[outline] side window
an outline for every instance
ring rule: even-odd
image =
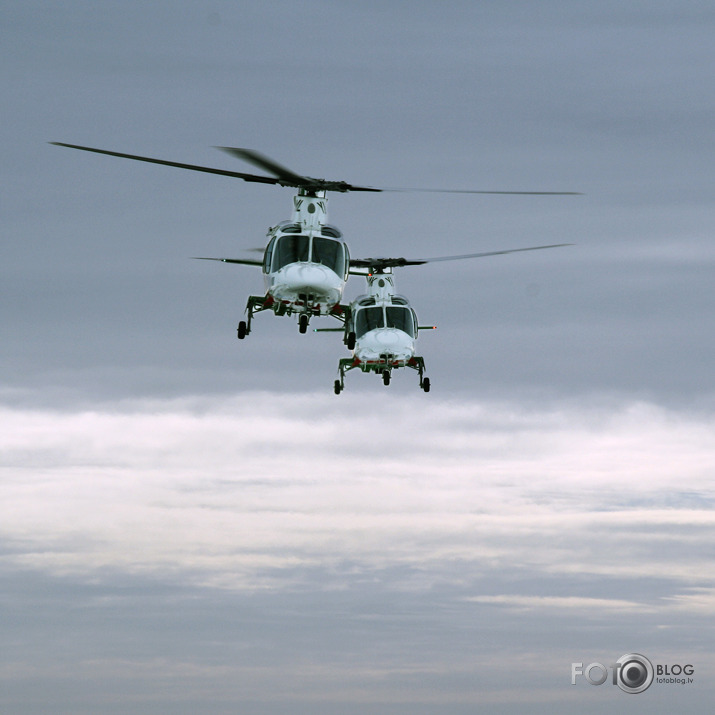
[[[267,274],[270,272],[271,262],[276,239],[275,235],[269,243],[267,247],[264,255],[263,272]]]

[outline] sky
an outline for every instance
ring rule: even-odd
[[[715,473],[713,146],[715,8],[708,2],[322,2],[0,2],[0,79],[3,88],[0,301],[0,711],[14,714],[57,713],[424,713],[709,712],[715,689],[714,477]],[[418,338],[433,390],[421,393],[416,374],[396,373],[389,388],[373,375],[350,374],[340,397],[331,391],[344,346],[334,333],[299,335],[294,320],[259,314],[246,341],[234,338],[247,296],[263,289],[259,270],[189,259],[193,256],[245,257],[291,209],[292,190],[52,147],[52,140],[238,171],[256,171],[213,147],[234,145],[261,151],[301,174],[382,187],[582,192],[580,196],[498,196],[409,192],[330,195],[329,220],[343,230],[352,255],[426,257],[564,243],[569,247],[398,269],[395,281],[425,323],[439,326]],[[655,683],[641,695],[571,679],[572,662],[609,664],[634,651],[660,665],[693,664],[693,684]],[[358,276],[348,282],[347,299],[364,291]]]

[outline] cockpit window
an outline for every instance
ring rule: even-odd
[[[311,260],[316,263],[319,263],[329,268],[342,277],[345,269],[345,257],[342,243],[322,237],[314,236],[313,239],[312,256]]]
[[[310,248],[311,240],[309,236],[303,235],[281,235],[276,239],[273,250],[272,271],[277,271],[289,264],[299,262],[306,262],[310,261],[324,265],[334,271],[337,275],[342,276],[346,269],[346,257],[344,245],[340,242],[327,238],[316,236],[312,238],[312,252]]]
[[[272,270],[276,271],[291,263],[300,262],[307,262],[309,255],[309,237],[304,235],[282,235],[277,240],[274,249]]]
[[[325,224],[321,228],[321,234],[324,236],[328,236],[334,238],[341,238],[342,235],[340,231],[337,227],[330,225]]]
[[[272,259],[274,248],[276,243],[276,239],[277,238],[273,237],[266,248],[264,255],[263,270],[264,273],[270,273],[271,269]]]
[[[383,307],[370,307],[361,309],[356,313],[355,326],[356,337],[360,337],[366,333],[377,328],[381,328],[385,325],[384,320]]]
[[[299,223],[286,223],[279,224],[280,231],[283,233],[288,233],[295,234],[300,233],[301,227]]]
[[[415,338],[415,326],[412,311],[406,307],[386,307],[386,326],[389,328],[395,328],[407,333],[411,337]]]
[[[392,328],[400,330],[415,338],[416,334],[416,329],[413,312],[409,307],[387,307],[378,306],[374,307],[362,308],[357,311],[355,319],[355,333],[358,338],[370,331],[379,328]]]

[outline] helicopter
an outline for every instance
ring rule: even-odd
[[[415,355],[417,338],[420,330],[435,330],[436,325],[419,326],[416,313],[405,296],[395,293],[393,269],[399,267],[421,265],[432,262],[477,258],[569,245],[573,244],[555,244],[550,246],[531,247],[453,256],[445,256],[422,259],[382,258],[352,259],[350,274],[365,275],[369,293],[357,296],[348,306],[343,306],[344,317],[344,328],[317,328],[314,332],[344,331],[343,342],[353,353],[352,358],[340,358],[338,367],[339,377],[334,383],[334,391],[337,396],[344,390],[346,372],[358,368],[365,373],[373,372],[382,376],[384,385],[390,385],[392,370],[407,367],[419,372],[419,387],[428,393],[431,388],[430,378],[424,376],[425,362],[423,357]]]
[[[577,195],[578,192],[542,191],[508,191],[380,188],[314,178],[298,174],[255,150],[232,147],[215,147],[262,169],[273,176],[264,176],[171,161],[60,142],[49,142],[54,145],[134,160],[241,179],[245,181],[296,188],[291,219],[282,221],[269,229],[262,259],[197,257],[197,259],[260,267],[263,272],[265,295],[249,295],[245,309],[246,319],[238,322],[237,337],[242,340],[251,333],[253,316],[259,312],[270,311],[279,316],[297,316],[299,333],[306,333],[311,317],[332,316],[347,325],[351,318],[351,308],[341,303],[346,283],[350,274],[364,275],[365,266],[382,271],[392,266],[413,265],[432,261],[465,259],[519,251],[552,248],[570,244],[556,244],[510,250],[413,260],[403,259],[380,259],[384,263],[370,264],[374,259],[351,259],[348,248],[340,230],[327,222],[327,192],[421,191],[443,193],[543,195]],[[347,336],[355,331],[346,329]]]
[[[430,391],[430,379],[424,376],[425,365],[424,358],[415,355],[415,345],[419,330],[433,329],[437,326],[418,326],[417,316],[406,297],[395,293],[392,266],[389,259],[365,259],[368,293],[356,297],[349,306],[346,315],[343,341],[353,353],[352,358],[340,358],[338,367],[339,377],[334,383],[334,393],[339,396],[345,386],[345,373],[353,369],[380,374],[385,385],[390,385],[392,370],[406,367],[419,371],[420,387],[426,392]],[[326,332],[335,329],[319,328],[315,332]]]

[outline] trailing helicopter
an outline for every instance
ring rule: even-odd
[[[443,193],[544,195],[574,195],[578,192],[415,189],[393,189],[354,185],[343,181],[333,181],[302,176],[255,150],[230,147],[216,147],[273,175],[265,176],[170,161],[59,142],[49,142],[54,145],[134,160],[241,179],[245,181],[297,188],[299,192],[294,196],[292,218],[269,228],[262,260],[250,258],[220,258],[196,257],[200,259],[262,267],[265,295],[250,295],[245,308],[246,318],[237,324],[237,337],[242,340],[251,332],[253,315],[263,311],[271,311],[277,315],[297,315],[299,332],[306,333],[311,317],[332,316],[345,323],[351,319],[350,307],[341,304],[344,289],[350,273],[366,274],[360,270],[368,266],[383,271],[394,266],[415,264],[438,260],[452,260],[519,251],[551,248],[569,244],[557,244],[527,248],[408,261],[404,259],[380,259],[394,262],[390,265],[367,266],[374,259],[351,259],[340,229],[327,222],[327,192],[344,192],[421,191]]]
[[[340,358],[338,367],[339,377],[334,383],[334,394],[340,394],[344,388],[345,373],[353,369],[380,374],[385,385],[390,385],[392,370],[406,367],[419,371],[420,387],[426,392],[430,392],[430,379],[424,376],[425,363],[423,357],[415,355],[415,346],[419,329],[434,329],[436,326],[418,326],[417,316],[406,297],[395,293],[392,266],[385,263],[390,259],[367,259],[363,262],[370,265],[365,275],[369,291],[353,300],[346,311],[343,342],[353,353],[352,358]],[[331,331],[318,328],[315,332]]]
[[[344,379],[347,371],[358,369],[365,373],[373,372],[381,375],[385,386],[390,384],[392,371],[401,368],[410,368],[419,372],[420,388],[429,393],[431,386],[430,379],[424,376],[425,366],[424,358],[416,355],[416,341],[420,330],[434,330],[436,326],[420,326],[415,312],[406,297],[395,292],[393,269],[399,267],[421,265],[432,262],[479,258],[558,246],[554,245],[452,256],[445,256],[422,259],[382,258],[352,259],[350,274],[365,275],[369,293],[357,296],[348,306],[343,306],[344,328],[317,328],[315,332],[343,331],[343,343],[353,352],[352,358],[340,358],[338,367],[339,377],[334,383],[334,394],[340,394],[345,386]]]

